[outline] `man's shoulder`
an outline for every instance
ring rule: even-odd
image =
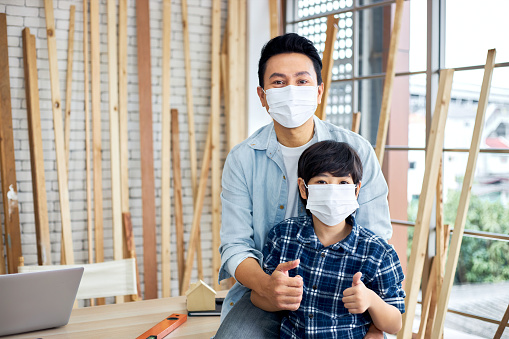
[[[260,128],[243,141],[236,145],[230,150],[229,155],[235,156],[237,157],[252,153],[253,153],[257,150],[262,150],[266,149],[271,133],[273,130],[273,122]]]
[[[359,232],[358,233],[358,243],[361,245],[368,245],[372,250],[376,250],[384,252],[388,252],[394,250],[393,246],[381,237],[377,235],[372,231],[362,226],[358,225]]]

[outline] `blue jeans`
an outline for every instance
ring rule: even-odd
[[[267,312],[253,305],[250,299],[251,291],[249,291],[234,305],[221,324],[214,338],[217,339],[229,339],[234,338],[236,339],[279,338],[280,334],[280,328],[282,312]]]

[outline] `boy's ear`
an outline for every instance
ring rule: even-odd
[[[303,199],[307,199],[307,195],[306,190],[305,183],[303,179],[299,177],[298,179],[298,183],[300,195]]]
[[[356,197],[357,199],[360,191],[361,185],[361,181],[359,181],[357,185],[356,192]]]

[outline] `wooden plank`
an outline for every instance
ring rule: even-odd
[[[428,318],[430,314],[430,308],[433,296],[436,298],[436,291],[434,294],[434,288],[436,285],[436,276],[434,273],[437,269],[438,265],[437,256],[433,257],[432,262],[430,273],[430,279],[428,280],[422,303],[420,321],[420,325],[419,330],[415,339],[424,339],[426,327],[428,322]]]
[[[279,0],[268,0],[269,2],[270,24],[270,35],[271,39],[275,37],[280,35],[279,28]]]
[[[438,298],[443,282],[445,266],[445,260],[447,256],[450,232],[449,225],[437,224],[437,246],[436,244],[437,254],[435,257],[437,264],[435,267],[435,271],[431,270],[430,274],[435,276],[435,286],[432,286],[432,291],[433,295],[430,301],[430,308],[425,326],[424,339],[431,339],[433,327],[436,316],[436,309]]]
[[[183,33],[184,55],[186,82],[186,92],[187,106],[188,124],[189,146],[189,153],[193,199],[195,202],[197,191],[197,167],[196,144],[194,114],[194,109],[192,87],[191,64],[188,16],[188,9],[187,0],[181,0]]]
[[[40,115],[36,49],[35,40],[35,36],[31,34],[29,28],[25,28],[22,34],[24,63],[25,85],[27,107],[28,129],[30,149],[33,197],[37,245],[38,265],[52,265],[48,212],[44,166],[44,160],[42,143],[41,120]]]
[[[237,70],[236,74],[238,75],[237,79],[238,87],[238,124],[237,129],[238,139],[238,143],[242,142],[247,136],[247,116],[246,99],[248,95],[246,88],[247,78],[246,76],[247,72],[247,63],[246,44],[248,40],[247,31],[247,24],[248,20],[247,15],[247,0],[239,0],[238,5],[239,14],[237,19],[239,25],[238,32],[239,37],[238,40],[238,57]]]
[[[428,145],[426,151],[426,162],[416,221],[414,229],[414,235],[411,253],[406,276],[406,292],[405,305],[406,311],[403,317],[403,326],[398,335],[398,339],[410,338],[412,334],[412,327],[417,301],[424,263],[424,259],[429,231],[429,227],[433,203],[435,196],[438,173],[438,165],[443,149],[443,145],[445,124],[450,98],[454,70],[450,69],[445,69],[440,72],[440,81],[437,95],[437,99],[430,132]]]
[[[321,103],[319,104],[315,114],[322,120],[326,120],[326,113],[328,94],[331,85],[332,75],[332,70],[334,62],[333,54],[335,49],[335,44],[337,40],[339,17],[339,15],[336,19],[334,14],[332,14],[327,17],[327,23],[326,38],[322,61],[322,80],[324,84],[324,91],[321,99]]]
[[[351,130],[356,133],[359,133],[360,128],[361,116],[361,112],[356,112],[352,114],[352,125]]]
[[[150,36],[149,0],[136,0],[137,41],[139,97],[140,136],[141,162],[142,187],[143,229],[143,243],[145,295],[145,299],[153,299],[157,298],[157,263],[156,240],[156,225],[154,168],[153,149],[152,102]]]
[[[17,273],[17,269],[19,264],[19,258],[22,254],[21,249],[21,243],[18,202],[17,199],[17,188],[13,131],[10,86],[9,65],[8,48],[6,15],[0,12],[0,122],[0,158],[2,197],[4,212],[5,242],[8,268],[8,273]]]
[[[186,258],[184,276],[180,291],[183,295],[190,285],[191,275],[193,267],[194,256],[195,250],[199,242],[199,234],[202,210],[206,189],[211,159],[211,143],[212,135],[211,130],[212,124],[209,124],[209,128],[205,150],[202,160],[202,164],[200,176],[200,181],[198,189],[198,195],[193,215],[193,218]]]
[[[477,159],[480,147],[480,143],[484,124],[485,113],[487,108],[496,52],[494,48],[488,51],[483,80],[480,95],[472,140],[459,203],[452,237],[449,252],[446,268],[443,287],[441,291],[438,303],[438,310],[432,334],[432,338],[438,338],[442,336],[448,302],[455,275],[467,215],[471,191]]]
[[[238,7],[239,5],[238,0],[228,0],[228,7],[227,30],[228,37],[227,39],[228,45],[227,49],[228,55],[227,63],[228,69],[228,106],[230,109],[239,107],[239,89],[238,78],[235,76],[238,68],[238,59],[237,54],[239,41],[238,22]],[[234,113],[232,114],[228,114],[226,122],[226,136],[228,151],[241,141],[238,134],[239,118],[238,114]]]
[[[179,126],[178,115],[178,109],[171,109],[171,149],[173,161],[172,163],[173,167],[173,190],[175,214],[176,238],[177,259],[179,283],[179,291],[182,291],[182,281],[184,276],[185,260],[184,251],[185,253],[184,244],[183,208],[182,195],[182,186],[180,154]]]
[[[69,25],[68,38],[67,61],[66,89],[65,108],[65,140],[66,162],[67,169],[69,168],[70,146],[70,122],[71,112],[72,90],[72,72],[73,66],[74,44],[75,20],[75,6],[71,4],[70,9],[70,14]]]
[[[228,30],[226,26],[223,36],[222,44],[221,49],[220,63],[221,71],[221,95],[223,98],[224,111],[226,126],[227,133],[228,135],[229,115],[229,105],[230,101],[229,96],[229,87],[228,52]]]
[[[130,301],[134,301],[141,300],[141,289],[137,262],[136,249],[134,241],[133,229],[132,228],[131,214],[128,212],[123,214],[123,221],[125,237],[124,236],[125,246],[126,250],[129,254],[128,258],[134,258],[136,263],[135,268],[136,266],[136,271],[137,289],[138,293],[137,295],[133,295],[129,297]]]
[[[83,0],[83,47],[84,69],[84,97],[85,101],[84,106],[85,132],[85,149],[86,171],[87,210],[87,228],[88,250],[88,263],[94,263],[93,254],[93,242],[94,244],[92,226],[92,197],[91,178],[90,171],[91,173],[90,150],[90,119],[89,114],[90,110],[89,103],[90,99],[89,90],[89,63],[88,30],[88,22],[89,18],[88,9],[88,0]]]
[[[500,339],[509,321],[509,304],[499,326],[494,337],[494,339]]]
[[[118,102],[118,76],[117,29],[116,0],[107,0],[107,31],[108,53],[108,97],[110,125],[110,160],[111,182],[112,223],[113,239],[113,256],[114,260],[119,260],[123,259],[123,227],[122,216],[121,193],[121,185],[120,181],[121,177],[120,168],[120,146]],[[116,303],[122,303],[124,299],[122,296],[116,296]]]
[[[404,7],[404,0],[396,0],[395,11],[393,23],[393,28],[391,33],[389,50],[388,55],[382,99],[381,109],[378,128],[375,152],[381,166],[382,165],[384,156],[391,108],[393,87],[395,72],[396,57],[398,52],[399,37],[400,33]]]
[[[212,271],[213,289],[217,291],[219,288],[218,277],[221,260],[218,249],[220,245],[221,207],[220,203],[221,183],[220,144],[220,81],[221,71],[220,67],[221,49],[221,0],[213,0],[212,5],[212,23],[211,46],[211,126],[212,168],[211,172],[212,188],[211,186],[212,194],[212,265],[213,269]]]
[[[170,87],[171,71],[170,67],[171,55],[170,43],[171,39],[171,0],[164,0],[163,5],[163,39],[162,76],[162,121],[161,125],[162,133],[161,160],[161,247],[162,297],[171,297],[171,256],[170,247],[171,235],[170,231],[171,227],[171,196],[170,185],[171,179],[170,175],[171,167],[171,123],[170,100]]]
[[[92,120],[93,177],[94,203],[95,252],[95,262],[104,262],[103,214],[102,170],[101,109],[101,96],[100,61],[99,8],[99,4],[97,0],[91,0],[90,5],[90,30],[91,52],[91,86]]]
[[[44,0],[47,34],[48,54],[53,116],[53,124],[55,136],[55,144],[59,193],[60,210],[62,227],[63,239],[62,246],[64,247],[65,257],[61,264],[74,264],[74,259],[72,237],[71,222],[69,202],[68,181],[64,144],[64,135],[62,123],[62,114],[60,90],[56,48],[55,23],[52,0]]]

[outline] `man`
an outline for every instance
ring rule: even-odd
[[[215,338],[229,338],[241,336],[245,338],[279,338],[280,317],[278,312],[266,312],[251,304],[251,292],[272,305],[271,310],[298,310],[302,296],[303,286],[301,277],[289,277],[288,271],[297,267],[298,262],[281,263],[271,276],[261,269],[263,259],[261,251],[265,243],[267,234],[272,227],[287,218],[307,214],[299,199],[297,181],[297,163],[300,155],[307,147],[317,142],[329,139],[346,142],[352,146],[360,156],[364,169],[364,181],[358,200],[360,206],[356,216],[359,224],[368,225],[372,231],[386,240],[392,236],[387,199],[387,185],[371,145],[368,141],[354,133],[319,120],[314,115],[317,106],[321,101],[324,87],[321,77],[322,64],[316,49],[310,41],[292,32],[270,40],[262,50],[258,68],[259,84],[257,90],[260,101],[274,121],[256,132],[231,150],[225,163],[222,179],[222,221],[220,250],[222,259],[218,280],[234,277],[237,281],[228,294],[223,305],[220,328]]]

